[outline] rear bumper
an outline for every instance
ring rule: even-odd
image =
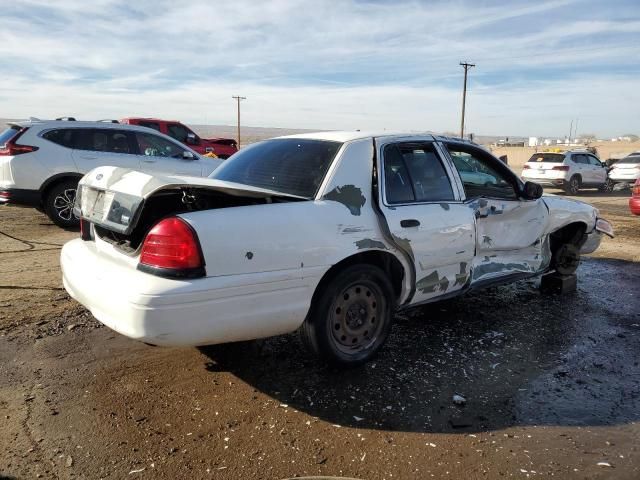
[[[12,204],[33,207],[37,207],[41,205],[41,196],[39,190],[20,189],[8,188],[0,188],[0,204]]]
[[[543,178],[525,177],[523,175],[522,180],[534,182],[542,186],[563,188],[567,184],[566,180],[562,178],[554,179],[547,178]]]
[[[95,318],[110,328],[128,337],[156,345],[173,346],[194,346],[248,340],[291,332],[298,328],[304,319],[309,307],[313,290],[299,278],[276,281],[257,282],[256,275],[235,275],[188,280],[167,279],[137,271],[128,258],[121,261],[97,250],[95,242],[76,239],[66,244],[60,253],[64,287],[71,296],[90,310]]]

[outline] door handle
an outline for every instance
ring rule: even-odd
[[[142,161],[145,163],[156,163],[156,160],[150,159],[143,159]]]
[[[85,160],[94,160],[98,158],[97,156],[89,156],[83,155],[79,157]]]
[[[421,224],[418,220],[414,219],[404,219],[406,220],[401,220],[400,223],[401,227],[406,228],[417,227]]]

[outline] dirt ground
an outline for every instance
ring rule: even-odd
[[[456,300],[438,303],[397,316],[389,343],[375,361],[359,369],[338,372],[318,364],[304,352],[294,335],[254,343],[203,348],[175,349],[152,347],[129,340],[101,326],[62,290],[58,258],[60,246],[78,234],[59,230],[37,211],[0,206],[0,478],[119,478],[172,479],[178,478],[275,479],[311,475],[332,475],[364,479],[493,478],[639,479],[640,470],[640,218],[629,215],[626,192],[607,195],[587,191],[578,197],[596,205],[614,224],[618,235],[580,265],[578,292],[564,296],[541,296],[536,279],[474,293]],[[458,407],[451,402],[454,394],[465,396],[466,404]]]

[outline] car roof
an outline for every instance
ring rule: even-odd
[[[80,121],[28,119],[30,120],[22,121],[8,122],[8,125],[15,125],[21,127],[59,128],[93,128],[110,129],[133,130],[147,132],[152,131],[156,133],[161,133],[147,127],[129,124],[114,123],[110,121]]]
[[[141,121],[145,121],[170,123],[182,123],[177,120],[171,120],[163,119],[152,117],[126,117],[121,120],[123,121],[130,120]]]
[[[364,131],[357,130],[353,131],[325,131],[305,133],[276,137],[280,139],[288,138],[297,139],[311,139],[342,142],[348,142],[365,139],[381,138],[390,139],[417,138],[423,138],[429,140],[446,141],[450,141],[480,146],[471,141],[457,137],[450,137],[442,135],[438,135],[431,132],[401,132],[379,131]]]
[[[536,152],[531,155],[533,156],[541,154],[549,154],[566,155],[574,153],[586,154],[590,154],[592,155],[594,154],[586,149],[571,149],[567,150],[553,150]]]

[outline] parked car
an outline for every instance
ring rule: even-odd
[[[640,179],[637,179],[632,189],[632,194],[629,200],[629,207],[631,212],[635,215],[640,215]]]
[[[205,139],[200,137],[187,126],[178,121],[172,120],[170,121],[152,118],[146,118],[131,117],[120,120],[121,123],[136,125],[152,128],[177,140],[201,154],[213,153],[218,157],[222,159],[226,159],[238,151],[236,139],[228,138],[213,138]]]
[[[609,178],[606,167],[596,156],[585,150],[572,150],[558,153],[552,152],[535,153],[524,166],[521,179],[533,181],[542,185],[563,188],[568,194],[576,195],[582,187],[596,187],[601,191],[611,192],[613,188],[613,184]]]
[[[623,183],[631,184],[640,178],[640,152],[635,152],[621,159],[614,164],[613,165],[609,173],[609,177],[614,184]]]
[[[12,123],[0,135],[0,203],[35,207],[44,211],[60,227],[76,227],[79,221],[72,213],[77,183],[84,174],[96,167],[104,165],[139,169],[150,173],[181,174],[206,177],[220,164],[221,160],[201,157],[196,152],[167,136],[143,127],[110,123],[34,119],[29,121]]]
[[[60,254],[64,286],[71,296],[90,309],[97,319],[123,335],[155,345],[202,345],[253,339],[300,330],[307,347],[332,363],[351,365],[369,360],[387,339],[395,311],[463,294],[470,290],[510,282],[554,270],[568,275],[576,270],[581,254],[596,250],[604,233],[613,236],[612,227],[588,204],[556,196],[542,197],[542,186],[523,181],[496,157],[468,141],[429,135],[372,135],[360,132],[325,132],[272,139],[242,149],[206,179],[155,176],[101,166],[82,178],[75,209],[82,218],[82,237],[67,243]],[[465,181],[452,158],[463,155],[474,168],[494,176],[490,184]]]

